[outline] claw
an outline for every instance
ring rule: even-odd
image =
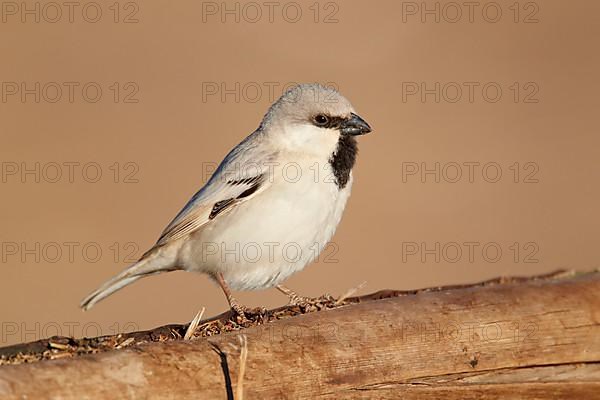
[[[311,298],[306,297],[297,295],[298,294],[294,294],[289,296],[289,303],[287,304],[294,306],[299,306],[306,305],[311,303]]]
[[[239,318],[239,324],[244,325],[250,322],[250,321],[246,316],[246,311],[248,311],[247,307],[240,304],[234,299],[232,297],[232,300],[230,304],[232,312],[234,313],[233,318],[237,323]]]
[[[285,294],[289,297],[289,303],[287,304],[294,306],[300,306],[305,305],[311,303],[311,299],[307,297],[300,296],[295,292],[292,290],[281,285],[278,285],[276,288],[280,291]]]

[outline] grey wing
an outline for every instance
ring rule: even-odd
[[[247,143],[251,136],[230,152],[205,186],[197,192],[169,225],[164,230],[154,248],[162,246],[170,242],[175,241],[199,229],[223,213],[250,199],[268,188],[272,181],[269,167],[277,154],[273,152],[266,152],[258,150],[258,146]]]

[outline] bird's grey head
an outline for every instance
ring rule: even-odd
[[[275,145],[285,149],[310,154],[330,156],[336,150],[339,141],[349,137],[354,142],[354,136],[370,133],[371,129],[367,122],[357,115],[349,101],[336,90],[317,84],[300,84],[289,89],[270,107],[261,124],[261,130],[271,138]]]

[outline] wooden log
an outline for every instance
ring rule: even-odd
[[[355,299],[351,305],[298,316],[215,336],[187,341],[177,340],[131,346],[116,350],[71,358],[0,367],[0,399],[44,398],[69,399],[197,399],[312,398],[335,399],[389,398],[418,399],[535,399],[559,398],[600,399],[600,272],[461,287],[390,297],[391,291]]]

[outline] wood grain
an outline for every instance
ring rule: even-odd
[[[27,364],[0,367],[0,398],[125,399],[163,398],[168,399],[228,399],[236,393],[241,349],[240,334],[247,337],[247,359],[243,381],[244,398],[325,399],[401,398],[406,399],[538,399],[557,398],[600,399],[600,272],[557,279],[552,278],[420,292],[410,295],[367,300],[339,308],[303,315],[204,339],[151,343],[93,355]]]

